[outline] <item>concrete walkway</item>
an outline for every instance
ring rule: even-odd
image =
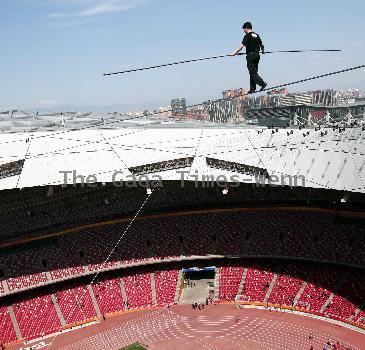
[[[179,304],[191,304],[195,302],[200,303],[204,303],[205,305],[206,299],[209,295],[209,289],[208,282],[213,282],[213,280],[211,279],[201,279],[199,280],[192,280],[192,282],[196,284],[195,285],[194,287],[190,287],[184,288],[180,299]]]

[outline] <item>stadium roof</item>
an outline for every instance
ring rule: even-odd
[[[20,188],[36,186],[55,185],[64,183],[64,170],[84,176],[95,175],[98,182],[111,182],[113,174],[118,171],[114,180],[131,180],[134,176],[147,175],[151,181],[157,175],[166,180],[181,180],[182,176],[186,180],[203,180],[210,176],[221,181],[259,182],[270,177],[274,184],[333,189],[365,193],[365,132],[360,128],[348,128],[341,132],[329,128],[324,130],[304,129],[278,129],[230,127],[218,128],[204,128],[204,124],[198,123],[193,126],[183,123],[184,127],[156,128],[135,125],[117,129],[93,129],[75,130],[64,128],[50,132],[39,131],[24,133],[4,133],[0,135],[1,156],[0,161],[0,189]],[[73,174],[67,174],[68,184],[73,183]]]

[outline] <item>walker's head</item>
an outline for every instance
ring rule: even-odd
[[[252,24],[249,22],[245,22],[242,27],[245,33],[247,33],[251,31],[252,31]]]

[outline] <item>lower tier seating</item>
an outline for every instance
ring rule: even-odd
[[[325,315],[329,317],[337,317],[341,319],[347,320],[348,319],[355,314],[356,308],[356,306],[351,302],[345,298],[341,296],[337,295],[335,295],[325,310]]]
[[[173,304],[176,292],[176,287],[178,282],[179,270],[169,270],[165,271],[160,271],[154,272],[156,293],[157,305]]]
[[[119,271],[99,276],[91,286],[86,285],[89,281],[72,280],[30,291],[9,297],[2,297],[0,308],[0,343],[10,343],[18,339],[9,311],[13,311],[23,339],[32,339],[58,331],[65,326],[77,324],[96,317],[125,310],[149,307],[154,305],[163,306],[173,303],[178,285],[179,271],[185,263],[175,264],[154,270],[150,267]],[[250,302],[270,303],[296,307],[312,312],[320,313],[324,316],[354,323],[365,327],[365,310],[359,311],[360,306],[365,305],[365,274],[360,270],[324,265],[287,261],[243,262],[239,260],[231,263],[220,262],[218,296],[221,301],[234,301],[239,293],[239,301]],[[242,291],[239,290],[242,282]]]
[[[13,342],[17,340],[16,334],[7,308],[8,307],[0,306],[0,344],[5,344]]]
[[[30,339],[49,334],[58,330],[61,325],[54,305],[50,296],[51,295],[44,295],[20,302],[13,305],[13,310],[23,338]]]
[[[125,302],[122,295],[121,284],[120,278],[116,278],[109,280],[104,280],[96,283],[92,285],[92,288],[97,302],[100,310],[103,315],[110,313],[124,310],[125,306]]]
[[[130,308],[140,308],[152,306],[152,297],[151,280],[151,276],[150,272],[145,274],[137,274],[132,276],[128,276],[123,278],[127,299],[129,309]]]
[[[358,324],[363,325],[361,326],[365,326],[365,310],[361,310],[363,311],[360,311],[354,319],[353,321]]]
[[[252,301],[263,302],[271,282],[274,274],[269,271],[262,270],[259,268],[252,268],[248,269],[243,289],[241,295],[241,300],[248,301]]]
[[[220,300],[234,300],[238,292],[239,286],[242,279],[244,268],[242,267],[230,266],[220,268],[219,275],[219,296]]]
[[[55,293],[56,299],[57,301],[63,316],[67,324],[76,324],[92,318],[96,316],[96,312],[92,303],[91,297],[89,292],[86,286],[77,286],[72,288],[63,290]]]
[[[268,303],[278,304],[288,306],[293,306],[294,300],[300,289],[304,281],[297,277],[293,277],[289,275],[284,274],[278,276],[268,299]]]
[[[297,306],[305,309],[318,312],[324,307],[325,303],[330,296],[332,292],[336,289],[341,278],[341,273],[337,271],[322,269],[316,269],[313,273],[303,292],[297,302]]]

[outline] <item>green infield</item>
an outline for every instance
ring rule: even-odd
[[[147,350],[147,346],[144,346],[137,342],[137,343],[132,344],[122,348],[119,350]]]

